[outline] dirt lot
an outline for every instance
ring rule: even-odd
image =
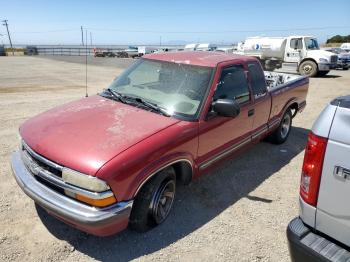
[[[77,231],[49,216],[40,209],[36,209],[34,203],[20,190],[12,176],[9,162],[11,152],[16,149],[18,144],[17,131],[19,125],[30,117],[55,106],[84,96],[85,68],[80,58],[67,58],[53,59],[33,57],[0,57],[0,191],[0,261],[88,261],[92,260],[113,261],[125,261],[134,259],[145,261],[161,260],[176,261],[289,261],[285,230],[289,221],[298,214],[298,185],[307,133],[316,117],[327,102],[339,95],[350,94],[350,71],[332,71],[328,77],[311,79],[310,89],[307,101],[308,105],[305,111],[294,119],[293,128],[289,139],[285,144],[278,146],[262,142],[234,160],[228,161],[214,172],[195,181],[189,186],[181,187],[177,193],[177,199],[172,213],[166,222],[148,233],[140,234],[127,230],[118,235],[106,238],[99,238]],[[88,70],[89,93],[94,94],[109,84],[130,61],[123,61],[113,58],[92,60]]]

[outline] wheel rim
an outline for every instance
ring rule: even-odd
[[[303,69],[304,73],[308,74],[312,72],[313,71],[313,67],[309,64],[307,64],[303,66]]]
[[[291,118],[289,114],[285,115],[285,116],[282,121],[281,128],[281,134],[282,138],[284,138],[288,135],[290,128],[291,122]]]
[[[173,180],[169,180],[161,185],[156,192],[151,203],[151,211],[152,215],[155,220],[156,223],[159,224],[163,222],[169,214],[172,206],[173,204],[175,193],[175,181]]]

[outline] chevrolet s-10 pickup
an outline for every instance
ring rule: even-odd
[[[209,171],[223,161],[238,154],[248,147],[266,138],[270,141],[279,144],[285,142],[291,130],[292,118],[305,107],[309,81],[308,77],[272,72],[264,72],[258,60],[252,57],[214,52],[191,52],[181,51],[145,55],[139,59],[114,80],[110,86],[97,95],[92,96],[57,107],[25,121],[20,127],[20,149],[12,155],[12,167],[14,176],[21,189],[40,206],[54,216],[72,226],[91,234],[103,236],[114,234],[129,226],[136,231],[145,231],[161,223],[167,218],[174,202],[177,183],[189,184],[192,180]]]

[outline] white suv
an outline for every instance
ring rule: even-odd
[[[289,243],[289,248],[292,261],[350,261],[350,139],[350,96],[344,96],[333,100],[322,112],[314,124],[308,138],[302,170],[300,186],[300,207],[299,216],[290,222],[287,229],[287,235]]]

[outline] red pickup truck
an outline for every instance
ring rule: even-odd
[[[287,138],[291,128],[292,118],[305,107],[309,81],[307,77],[269,72],[264,72],[258,60],[250,57],[214,52],[170,52],[147,55],[137,61],[112,82],[109,87],[99,94],[60,106],[27,120],[19,129],[21,139],[20,150],[12,154],[12,167],[15,179],[24,192],[38,204],[54,216],[79,229],[95,235],[110,235],[125,229],[128,225],[138,231],[144,231],[163,222],[169,214],[175,197],[176,183],[187,183],[208,171],[222,161],[238,153],[268,136],[270,141],[282,144]]]

